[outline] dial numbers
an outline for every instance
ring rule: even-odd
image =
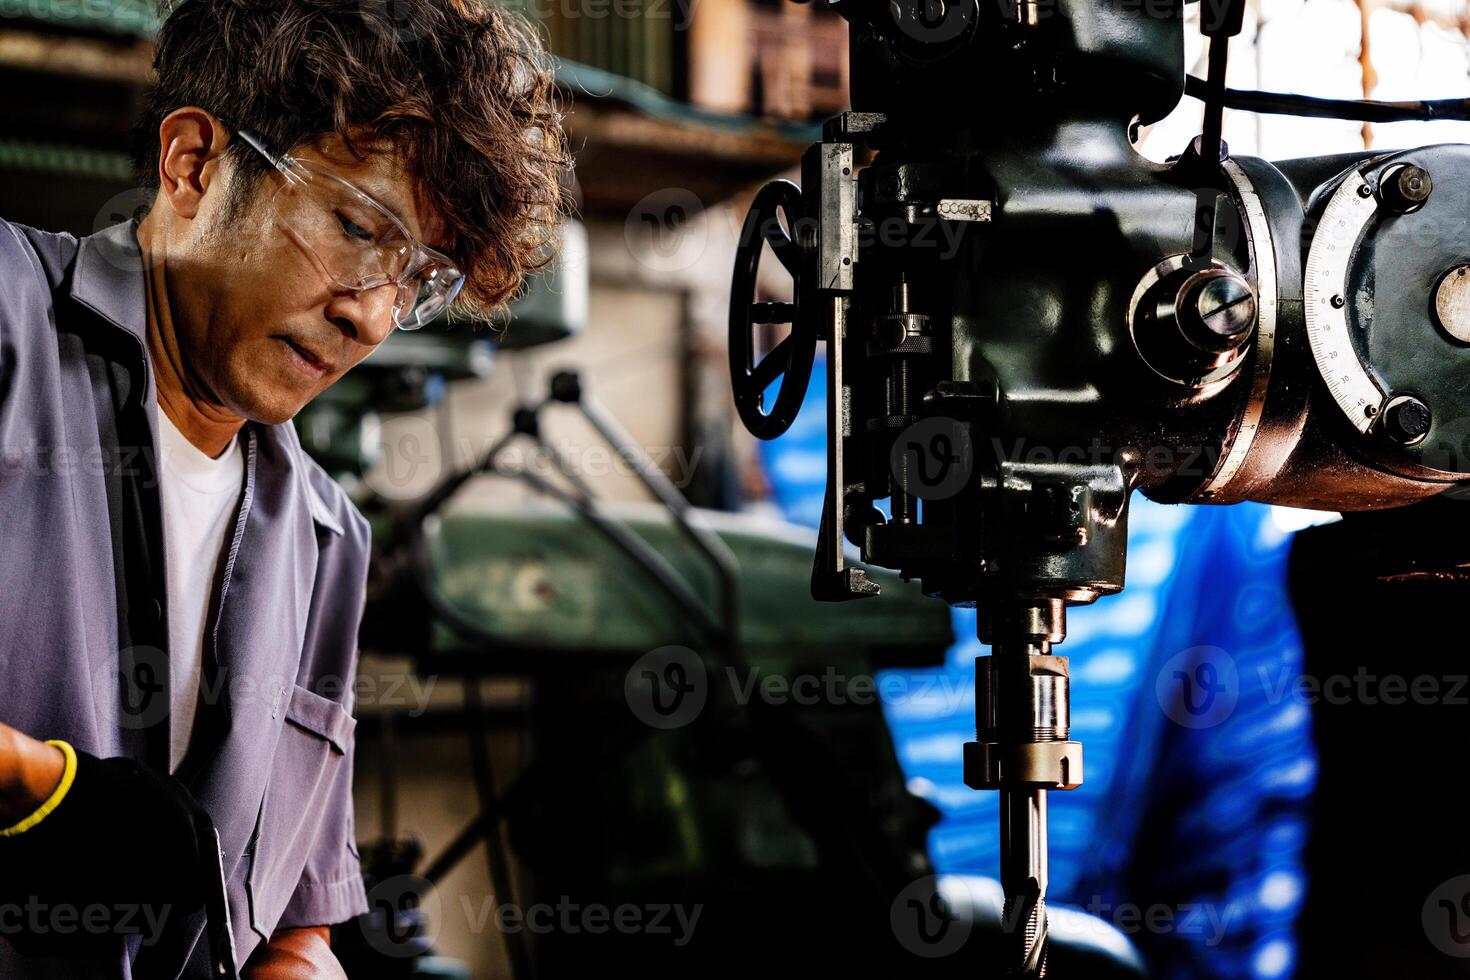
[[[1328,204],[1310,246],[1304,282],[1305,321],[1309,343],[1319,371],[1335,401],[1355,428],[1366,434],[1387,397],[1365,368],[1352,342],[1347,314],[1349,265],[1362,235],[1377,209],[1377,201],[1363,175],[1355,170],[1343,181]]]

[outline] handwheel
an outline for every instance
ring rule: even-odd
[[[803,321],[800,307],[802,247],[790,234],[801,214],[801,191],[792,181],[778,180],[765,185],[755,197],[743,226],[737,252],[732,287],[729,339],[731,380],[737,412],[747,430],[762,440],[776,439],[790,427],[802,405],[808,387],[815,357],[816,331]],[[763,243],[767,243],[793,280],[793,303],[756,302],[757,278]],[[790,323],[791,332],[756,365],[754,331],[758,325]],[[765,413],[765,392],[777,378],[782,379],[770,413]],[[779,222],[778,210],[785,213],[786,228]]]

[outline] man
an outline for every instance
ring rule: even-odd
[[[220,954],[222,908],[209,913],[209,871],[227,899],[236,960],[251,978],[340,976],[327,929],[367,910],[351,822],[352,688],[370,542],[366,520],[302,450],[289,420],[399,328],[416,328],[450,307],[485,314],[498,309],[549,254],[567,155],[544,54],[529,32],[485,0],[186,0],[167,18],[157,42],[157,80],[137,132],[139,173],[156,194],[147,217],[81,240],[0,222],[0,803],[0,977],[205,977]]]

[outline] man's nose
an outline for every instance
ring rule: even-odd
[[[361,345],[372,348],[381,344],[394,329],[393,306],[398,294],[397,287],[392,284],[365,290],[336,290],[326,305],[325,315],[345,334]]]

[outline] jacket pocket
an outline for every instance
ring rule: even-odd
[[[331,808],[326,805],[356,728],[356,721],[343,706],[298,685],[293,687],[281,735],[276,749],[253,839],[248,884],[251,926],[262,939],[268,941],[299,883],[303,871],[322,830],[322,822]]]

